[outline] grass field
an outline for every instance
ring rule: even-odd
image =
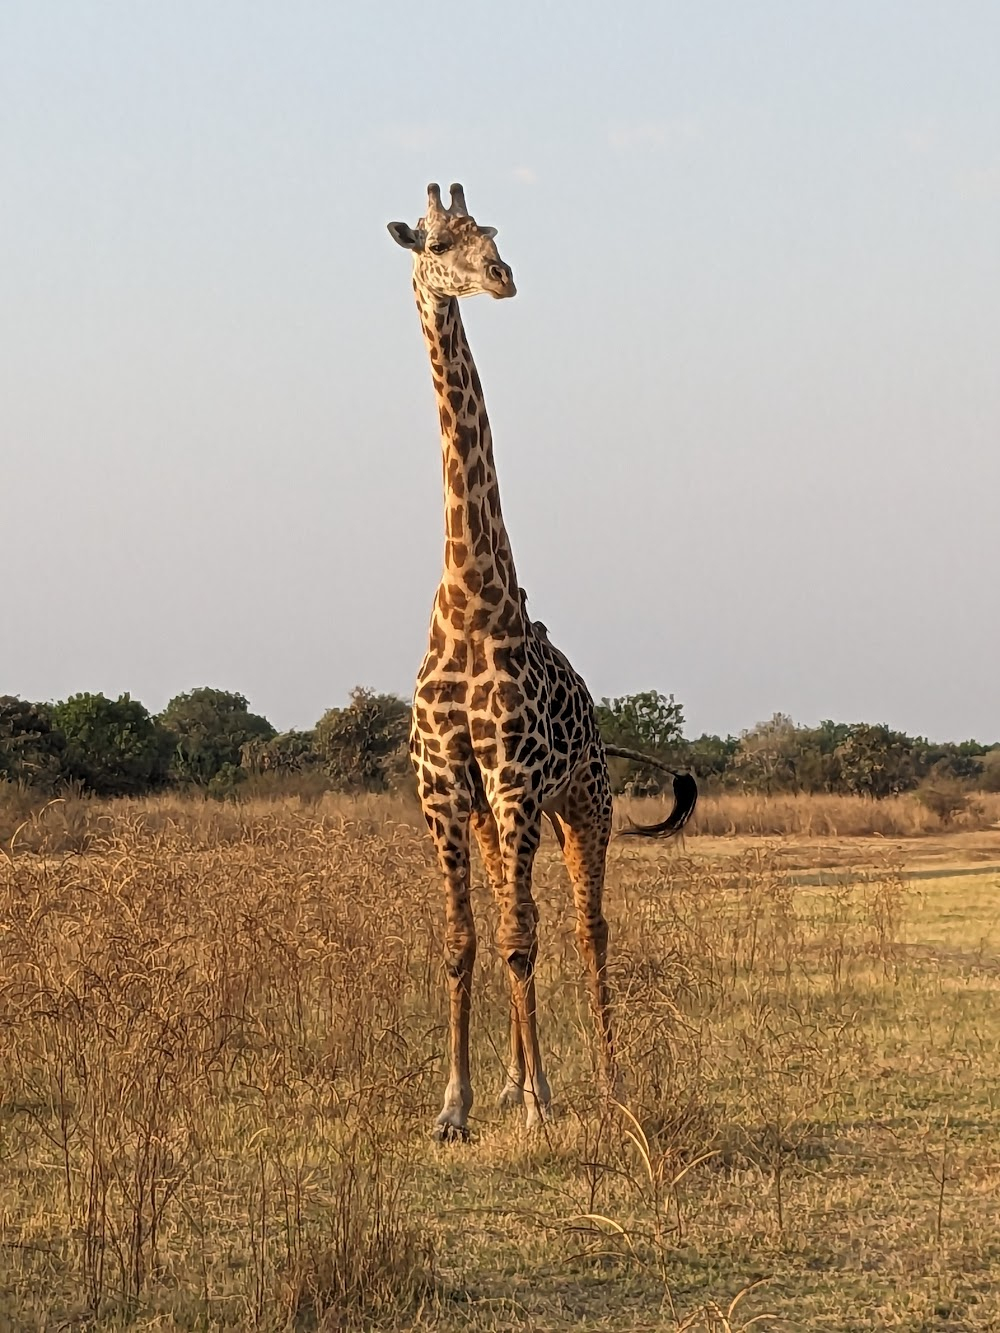
[[[684,846],[614,843],[607,886],[619,1046],[627,1075],[628,1111],[604,1104],[593,1086],[590,1028],[564,872],[547,836],[535,872],[542,917],[541,1028],[558,1114],[534,1137],[493,1108],[506,1048],[507,993],[486,890],[475,891],[480,940],[474,1011],[474,1140],[438,1148],[427,1134],[443,1092],[445,1022],[440,891],[427,840],[402,804],[218,807],[173,802],[115,806],[91,818],[83,853],[48,847],[28,828],[0,864],[0,1329],[679,1329],[1000,1330],[1000,831],[973,828],[919,838],[697,836]]]

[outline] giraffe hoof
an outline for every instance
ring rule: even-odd
[[[551,1099],[549,1084],[540,1070],[530,1085],[526,1086],[524,1099],[525,1115],[525,1128],[530,1130],[549,1121],[552,1114],[550,1107]]]
[[[454,1124],[449,1121],[441,1121],[435,1124],[432,1136],[435,1141],[442,1144],[460,1142],[468,1142],[471,1135],[467,1126]]]
[[[526,1111],[525,1118],[525,1128],[530,1131],[550,1122],[552,1117],[549,1105],[541,1106],[529,1105]]]
[[[508,1082],[497,1097],[497,1107],[502,1110],[513,1110],[522,1106],[524,1099],[523,1089],[514,1082]]]

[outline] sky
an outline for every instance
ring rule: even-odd
[[[0,30],[0,540],[4,556],[0,691],[49,700],[80,691],[129,692],[154,710],[199,684],[240,691],[279,728],[308,726],[358,684],[409,694],[423,651],[444,548],[438,432],[427,359],[411,297],[409,260],[384,225],[421,216],[427,181],[462,181],[476,219],[494,226],[519,292],[509,303],[477,297],[462,306],[490,409],[505,516],[529,604],[600,697],[656,688],[684,703],[688,733],[736,733],[779,710],[802,722],[876,720],[935,739],[1000,738],[1000,6],[988,0],[648,0],[362,5],[329,0],[1,0]]]

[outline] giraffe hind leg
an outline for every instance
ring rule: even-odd
[[[611,833],[612,809],[610,789],[604,768],[595,763],[576,778],[557,810],[548,815],[558,838],[572,885],[577,922],[576,931],[579,952],[585,965],[592,1012],[596,1030],[601,1074],[606,1090],[613,1093],[618,1085],[612,1027],[610,992],[607,977],[608,927],[603,911],[603,896],[607,848]]]

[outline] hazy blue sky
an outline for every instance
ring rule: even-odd
[[[386,221],[420,216],[427,180],[463,180],[474,215],[495,226],[520,292],[510,304],[479,298],[463,307],[492,415],[506,517],[530,603],[600,696],[657,687],[684,701],[690,732],[739,730],[781,708],[798,719],[880,720],[937,738],[1000,737],[1000,8],[994,0],[659,0],[642,3],[346,4],[331,0],[2,0],[0,4],[0,518],[4,556],[0,689],[36,698],[129,690],[152,708],[200,683],[241,690],[280,727],[309,725],[357,682],[408,693],[422,652],[443,549],[436,415],[405,255],[385,233]]]

